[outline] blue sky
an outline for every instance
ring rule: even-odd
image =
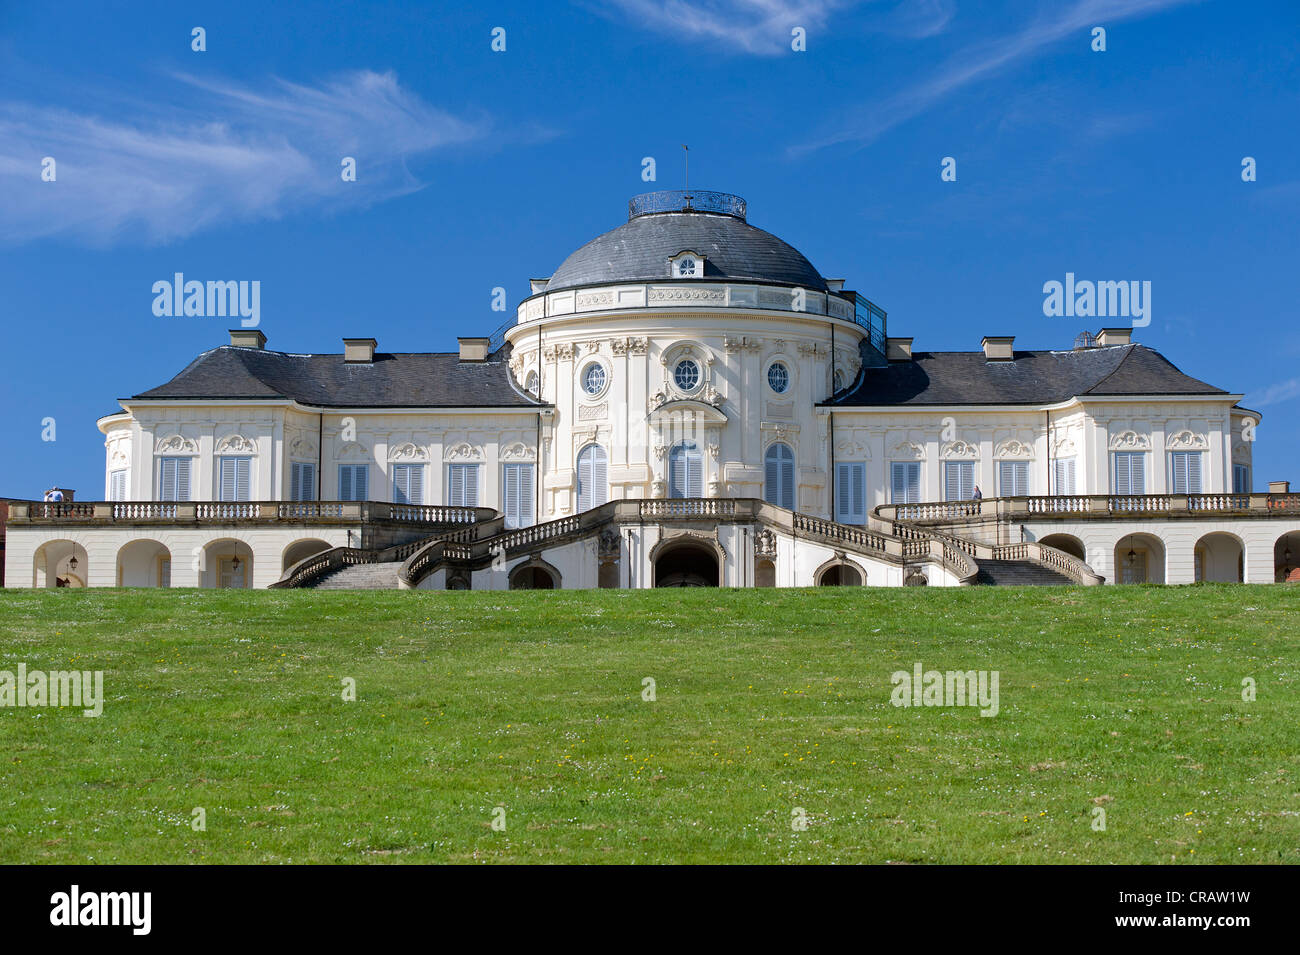
[[[339,352],[343,336],[376,336],[383,351],[452,350],[457,335],[489,333],[504,317],[490,308],[493,287],[506,287],[511,307],[580,244],[623,221],[628,196],[682,185],[682,142],[691,145],[691,182],[747,197],[750,221],[798,246],[826,276],[844,278],[887,310],[891,334],[915,336],[917,349],[976,349],[983,334],[1014,334],[1021,348],[1068,348],[1077,332],[1111,322],[1043,316],[1043,282],[1077,277],[1152,282],[1152,324],[1134,333],[1189,373],[1236,392],[1265,415],[1256,444],[1256,482],[1300,476],[1300,330],[1296,302],[1300,162],[1300,6],[1291,0],[1264,3],[1086,0],[1033,3],[586,0],[573,3],[65,3],[54,6],[0,1],[0,315],[3,319],[3,496],[34,497],[53,482],[101,498],[104,448],[94,422],[124,397],[168,380],[199,352],[227,341],[228,319],[154,317],[152,283],[173,276],[261,281],[261,326],[273,349]],[[358,182],[342,183],[338,162],[356,157]],[[957,181],[940,181],[942,157],[957,159]],[[657,158],[657,183],[641,181],[644,156]],[[57,181],[41,182],[42,157],[56,158]],[[1106,28],[1106,52],[1091,50],[1093,26]],[[1257,182],[1241,181],[1245,156],[1257,160]],[[790,49],[794,26],[806,29],[807,51]],[[190,49],[194,26],[206,29],[206,52]],[[505,28],[506,52],[490,50],[493,28]],[[57,441],[42,441],[43,418],[55,418]]]

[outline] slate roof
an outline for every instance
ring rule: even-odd
[[[545,291],[624,281],[666,280],[670,278],[670,258],[688,249],[705,257],[704,279],[762,281],[826,291],[826,281],[803,255],[783,240],[734,216],[695,211],[644,214],[592,240],[571,254],[551,276]]]
[[[950,405],[1036,405],[1056,403],[1078,396],[1114,396],[1225,395],[1229,393],[1185,374],[1157,352],[1143,345],[1132,344],[1066,351],[1015,351],[1013,361],[988,361],[982,352],[914,352],[912,361],[891,363],[886,367],[865,367],[852,389],[823,405],[856,407]]]
[[[460,362],[458,353],[375,353],[373,364],[345,363],[341,354],[303,355],[226,345],[204,352],[167,383],[136,395],[133,399],[290,399],[315,407],[539,407],[543,405],[514,388],[507,363],[496,356],[485,362]]]

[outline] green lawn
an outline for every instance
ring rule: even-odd
[[[425,592],[0,591],[0,668],[104,670],[106,703],[98,720],[68,708],[0,709],[0,862],[655,862],[1168,863],[1300,863],[1300,588],[1212,586],[1149,587],[454,593]],[[1000,713],[984,719],[972,708],[895,708],[889,674],[919,662],[927,669],[1000,671]],[[342,699],[343,678],[356,680],[356,702]],[[1257,700],[1241,700],[1246,677],[1257,681]],[[1093,831],[1095,805],[1106,810],[1106,831]],[[805,832],[791,827],[796,806],[808,814]],[[656,681],[656,701],[641,699],[646,676]],[[206,832],[190,826],[196,806],[206,813]],[[504,809],[505,831],[491,828],[496,806]]]

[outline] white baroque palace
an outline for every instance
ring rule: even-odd
[[[651,193],[631,200],[627,222],[578,249],[532,290],[498,338],[462,338],[457,353],[382,352],[373,338],[345,339],[342,354],[302,354],[269,351],[261,331],[241,329],[161,386],[136,394],[98,424],[107,441],[103,501],[10,504],[5,579],[9,586],[565,588],[697,585],[758,586],[1244,581],[1264,583],[1300,577],[1300,498],[1282,481],[1256,492],[1251,450],[1260,415],[1236,404],[1242,396],[1189,377],[1122,328],[1104,328],[1061,350],[1018,351],[1010,337],[985,336],[978,351],[930,353],[887,333],[885,312],[840,280],[824,278],[793,246],[747,223],[744,200],[720,193]]]

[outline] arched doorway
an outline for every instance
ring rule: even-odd
[[[40,588],[73,587],[85,587],[89,578],[89,563],[86,549],[81,545],[69,540],[53,540],[42,544],[35,552],[33,560],[33,587]]]
[[[1240,539],[1234,535],[1223,532],[1215,532],[1203,536],[1197,543],[1194,550],[1194,580],[1198,582],[1242,582],[1244,578],[1244,548]]]
[[[331,549],[331,545],[321,539],[304,539],[293,542],[285,548],[282,557],[282,573],[301,561],[307,558]]]
[[[1121,584],[1164,583],[1166,555],[1163,542],[1153,535],[1140,533],[1123,536],[1116,544],[1114,550],[1115,582]]]
[[[524,563],[516,568],[511,572],[509,579],[509,590],[535,590],[558,589],[558,572],[541,562]]]
[[[1275,582],[1300,583],[1300,531],[1286,533],[1276,541],[1274,547],[1274,554]]]
[[[155,540],[145,539],[129,542],[120,549],[117,556],[117,585],[123,587],[171,587],[171,555],[168,547]]]
[[[202,553],[202,561],[199,571],[199,585],[206,588],[225,589],[247,589],[252,587],[254,565],[253,552],[247,543],[236,539],[219,539],[206,545]]]
[[[1039,543],[1067,553],[1086,562],[1086,552],[1084,543],[1078,538],[1068,534],[1059,533],[1048,535],[1040,539]]]
[[[720,585],[720,567],[717,553],[708,545],[696,542],[665,544],[653,558],[654,587],[715,587]]]
[[[754,574],[756,587],[776,587],[776,568],[775,563],[770,559],[762,558],[756,561]]]
[[[823,566],[815,577],[817,586],[861,586],[863,581],[861,572],[854,566],[846,562],[838,562]]]

